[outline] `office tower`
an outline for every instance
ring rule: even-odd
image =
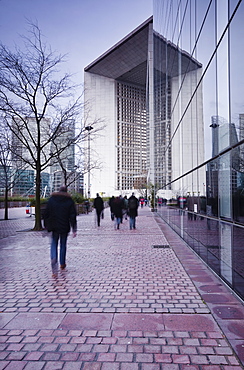
[[[190,119],[187,111],[183,118],[185,130],[177,130],[180,115],[186,108],[192,92],[199,83],[201,76],[201,64],[187,53],[168,41],[153,28],[153,17],[151,17],[101,56],[85,68],[85,99],[90,105],[90,117],[91,121],[97,117],[104,119],[106,126],[99,138],[95,138],[91,144],[92,155],[97,155],[103,163],[100,169],[92,170],[90,184],[92,197],[97,191],[110,196],[115,192],[126,194],[135,189],[145,188],[149,184],[155,185],[156,190],[164,188],[174,191],[203,192],[203,186],[192,187],[192,179],[180,180],[171,185],[172,178],[176,179],[203,161],[204,157],[204,142],[201,88],[195,96],[192,103],[195,110],[195,119]],[[182,99],[178,100],[179,81],[183,81],[181,89]],[[89,182],[86,177],[85,183]]]

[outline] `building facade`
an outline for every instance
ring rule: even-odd
[[[22,125],[21,120],[14,117],[12,121],[13,128],[19,135],[12,135],[12,145],[14,149],[12,156],[13,184],[14,184],[11,190],[11,196],[24,196],[22,197],[30,196],[34,197],[36,185],[35,182],[35,171],[32,165],[33,160],[31,153],[35,156],[36,151],[37,133],[37,127],[35,118],[30,117],[26,118],[26,124]],[[40,145],[45,143],[48,139],[50,128],[51,120],[44,117],[40,126],[41,134],[41,141]],[[49,168],[41,173],[41,191],[42,195],[46,194],[50,194],[49,179]],[[46,160],[45,158],[50,156],[50,144],[42,151],[41,158],[42,162]],[[28,146],[30,150],[26,150]]]
[[[91,122],[97,117],[103,118],[106,123],[106,127],[103,133],[99,138],[95,138],[92,145],[103,162],[101,169],[91,171],[91,182],[90,187],[92,197],[98,192],[110,196],[117,192],[124,194],[130,193],[136,189],[146,188],[150,183],[157,190],[165,188],[174,192],[179,192],[179,183],[171,183],[172,177],[179,177],[182,171],[187,171],[201,163],[204,159],[204,142],[202,104],[202,91],[199,89],[192,102],[196,115],[194,120],[190,120],[187,111],[184,118],[184,125],[186,129],[182,135],[177,129],[180,110],[185,110],[192,92],[200,82],[202,67],[198,61],[186,52],[165,39],[162,35],[154,30],[153,16],[100,57],[85,68],[85,100],[90,102],[90,116]],[[180,187],[186,191],[192,190],[192,182],[181,180]],[[183,81],[182,86],[182,98],[180,102],[177,100],[178,94],[179,81]],[[200,170],[201,182],[203,183],[204,172]],[[190,155],[194,149],[196,156]],[[173,134],[175,141],[170,140]],[[205,189],[201,186],[201,194]]]
[[[172,162],[177,161],[181,167],[179,172],[175,173],[172,166],[172,176],[171,181],[178,185],[178,195],[185,197],[185,204],[178,202],[175,207],[158,207],[158,212],[161,216],[188,244],[206,263],[217,274],[243,299],[244,295],[244,272],[243,268],[244,254],[243,242],[244,238],[244,146],[243,125],[244,99],[243,95],[244,77],[242,62],[243,58],[243,49],[239,45],[244,36],[244,1],[216,0],[207,2],[198,0],[186,1],[167,1],[155,0],[154,19],[154,28],[170,42],[176,45],[201,63],[201,75],[196,76],[196,83],[189,87],[190,93],[186,98],[182,88],[187,81],[178,78],[178,91],[175,99],[179,101],[187,100],[183,106],[178,106],[175,123],[175,135],[171,132],[171,150],[174,157]],[[191,170],[187,169],[180,165],[180,159],[174,156],[173,151],[174,146],[179,144],[178,138],[184,141],[185,133],[191,141],[191,132],[187,132],[185,120],[189,121],[191,126],[194,121],[199,119],[196,109],[199,103],[203,106],[197,111],[202,113],[204,132],[204,161],[198,165],[194,161],[194,157],[199,154],[194,150],[199,144],[198,140],[192,145],[191,160]],[[185,188],[180,186],[181,182],[193,185]],[[194,102],[199,92],[203,98]],[[197,139],[202,132],[198,131]],[[171,107],[172,115],[175,108]],[[183,207],[180,213],[178,207]],[[202,183],[204,187],[202,192]]]

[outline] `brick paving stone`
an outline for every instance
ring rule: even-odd
[[[161,366],[162,370],[180,370],[180,368],[178,364],[162,364]]]
[[[4,367],[4,370],[23,370],[25,368],[26,364],[26,362],[24,361],[10,361],[7,365],[8,366]]]
[[[56,344],[45,344],[40,347],[42,351],[46,352],[50,352],[53,351],[53,352],[57,350],[58,349],[58,345]]]
[[[197,349],[199,353],[199,354],[206,355],[211,355],[215,354],[214,347],[208,346],[204,346],[206,347],[197,347]]]
[[[154,358],[155,360],[155,362],[170,363],[172,363],[172,358],[170,354],[155,354]]]
[[[84,363],[83,365],[83,369],[81,370],[101,370],[102,364],[96,363]]]
[[[49,258],[49,238],[43,238],[39,232],[21,232],[15,239],[16,231],[31,228],[32,220],[24,218],[7,224],[3,223],[5,230],[4,235],[0,230],[2,263],[0,267],[1,280],[0,285],[0,369],[20,369],[111,370],[238,370],[242,368],[226,334],[222,332],[220,317],[216,322],[212,304],[210,308],[204,303],[199,290],[201,285],[191,279],[177,252],[177,248],[186,254],[191,253],[189,262],[197,268],[201,267],[212,278],[211,274],[198,259],[175,234],[167,234],[167,238],[174,241],[168,249],[152,248],[152,245],[169,244],[155,216],[147,208],[139,210],[138,227],[134,234],[128,231],[128,221],[123,223],[119,232],[114,230],[107,212],[100,228],[94,228],[93,214],[78,216],[78,235],[76,239],[68,238],[67,269],[59,272],[56,277],[52,277]],[[216,279],[216,286],[221,283]]]
[[[25,344],[23,348],[23,350],[27,351],[28,352],[36,351],[39,350],[40,346],[41,348],[41,344],[34,344],[30,343],[32,344]]]
[[[28,361],[27,366],[26,364],[25,370],[43,370],[45,365],[45,362],[41,361],[35,362],[37,361]]]
[[[0,370],[3,370],[5,368],[6,370],[6,367],[9,363],[9,361],[1,361],[0,364]]]
[[[9,352],[9,354],[6,359],[9,360],[23,360],[26,354],[26,352],[22,351],[14,352],[10,351],[12,352]]]
[[[97,359],[97,361],[102,362],[114,362],[115,360],[116,354],[114,353],[99,353]]]
[[[134,364],[130,363],[125,363],[127,362],[121,364],[121,370],[139,370],[139,364],[133,363]]]
[[[101,369],[102,370],[119,370],[120,366],[120,364],[116,363],[106,363],[106,362],[102,364]]]
[[[109,345],[102,344],[98,344],[93,346],[93,350],[91,350],[97,353],[103,353],[101,352],[105,353],[109,351],[110,347]]]
[[[59,361],[48,361],[45,365],[44,369],[47,370],[59,370],[63,369],[63,367],[64,363]]]
[[[190,357],[187,355],[186,355],[178,354],[180,355],[174,354],[172,355],[173,363],[188,364],[190,363]]]
[[[133,361],[133,353],[118,353],[117,352],[115,361],[120,362],[127,362],[129,363]]]
[[[79,355],[78,353],[64,353],[61,357],[61,361],[76,361],[78,359]]]
[[[209,362],[208,357],[205,355],[190,355],[191,363],[202,365],[210,363]]]
[[[79,360],[85,362],[89,362],[89,361],[91,362],[95,361],[96,354],[94,353],[81,353],[79,356]]]
[[[9,351],[20,351],[24,346],[24,344],[11,344],[7,346],[8,350]]]
[[[192,346],[180,346],[179,349],[180,353],[182,354],[186,354],[190,355],[199,353],[198,352],[198,349],[196,347]]]
[[[25,361],[39,361],[44,352],[33,352],[35,351],[28,353],[25,357]]]
[[[153,362],[153,356],[152,354],[138,353],[136,355],[136,361],[139,362],[143,362],[141,363],[145,362],[148,363],[146,362],[151,362],[149,363]]]
[[[141,369],[144,370],[160,370],[160,365],[156,364],[142,364],[142,365]]]

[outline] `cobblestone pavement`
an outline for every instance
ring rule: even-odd
[[[187,369],[212,370],[243,369],[244,359],[244,306],[164,222],[147,208],[139,209],[136,230],[129,230],[128,221],[124,220],[120,230],[115,230],[107,209],[99,229],[95,224],[94,213],[78,216],[78,234],[76,238],[68,237],[67,268],[52,276],[49,255],[50,237],[43,232],[30,232],[34,224],[34,217],[25,216],[24,209],[11,212],[9,221],[0,220],[0,246],[1,254],[0,277],[0,369],[33,369],[146,370],[180,370]]]
[[[8,237],[12,235],[16,235],[16,232],[21,232],[25,231],[30,230],[33,228],[34,222],[34,215],[31,216],[27,215],[26,214],[26,209],[25,207],[21,207],[19,208],[9,208],[8,213],[9,220],[4,221],[4,209],[0,209],[0,239]],[[0,240],[0,242],[0,247],[2,244]],[[34,210],[33,213],[34,214]]]

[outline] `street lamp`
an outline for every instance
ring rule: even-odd
[[[86,130],[88,131],[88,199],[90,199],[90,131],[94,128],[91,126],[86,126],[85,129]]]

